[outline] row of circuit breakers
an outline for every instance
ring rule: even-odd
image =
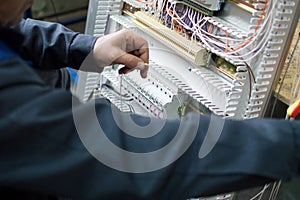
[[[293,0],[135,0],[91,0],[88,15],[86,33],[96,36],[100,36],[117,31],[124,28],[129,29],[142,36],[149,41],[150,57],[148,78],[144,79],[140,78],[139,71],[120,76],[118,70],[120,66],[116,65],[106,67],[101,74],[80,72],[78,85],[76,92],[83,102],[91,98],[106,97],[122,111],[162,118],[174,118],[183,116],[190,112],[211,113],[230,118],[242,119],[260,117],[264,116],[272,89],[278,81],[278,75],[286,57],[291,37],[299,18],[299,0]]]

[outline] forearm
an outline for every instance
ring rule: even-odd
[[[76,33],[70,30],[59,24],[55,23],[44,22],[35,20],[28,19],[23,21],[13,28],[18,32],[21,33],[24,38],[23,42],[21,46],[21,55],[23,58],[32,62],[34,67],[42,69],[56,69],[64,67],[72,67],[78,69],[83,61],[87,56],[91,52],[95,42],[96,38],[87,35]]]
[[[169,152],[161,153],[157,160],[150,157],[147,159],[148,154],[142,154],[145,158],[144,162],[135,162],[131,167],[144,166],[145,171],[149,170],[148,166],[154,163],[161,163],[162,168],[153,172],[132,175],[132,180],[136,181],[135,185],[139,185],[138,190],[140,195],[144,194],[145,196],[158,195],[160,199],[186,199],[192,197],[211,195],[226,192],[230,192],[264,184],[276,180],[289,180],[292,176],[299,176],[297,160],[296,156],[300,154],[296,144],[300,138],[294,138],[300,134],[297,130],[300,128],[300,122],[291,122],[280,120],[267,120],[261,119],[240,121],[226,120],[209,116],[203,116],[191,115],[181,122],[184,128],[179,131],[179,126],[178,121],[167,121],[163,129],[154,137],[146,139],[136,139],[129,136],[128,133],[112,131],[114,134],[108,136],[113,143],[130,152],[154,152],[159,150],[172,143],[172,139],[177,134],[182,134],[187,139],[180,142]],[[213,127],[221,125],[223,120],[224,124],[219,138],[210,152],[202,158],[199,158],[200,149],[204,145],[205,137],[210,134],[208,130],[211,124]],[[198,124],[197,133],[191,145],[178,160],[163,169],[164,163],[186,144],[192,134],[193,130]],[[106,114],[104,119],[99,117],[100,127],[107,127],[104,125],[118,120],[126,123],[126,115],[120,116],[116,118]],[[128,155],[121,154],[119,158],[110,149],[108,155],[115,159],[124,159]],[[138,124],[143,124],[144,119],[135,116],[134,121]],[[125,161],[122,169],[129,169]],[[112,127],[119,126],[113,122]],[[141,135],[148,132],[145,130]]]

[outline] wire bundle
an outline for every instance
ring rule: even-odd
[[[172,29],[191,39],[191,42],[196,42],[203,46],[210,51],[228,60],[237,61],[248,62],[260,54],[261,50],[266,46],[268,42],[267,37],[271,30],[272,21],[275,18],[274,13],[278,0],[271,1],[266,0],[262,3],[256,5],[258,16],[253,21],[257,22],[253,27],[254,29],[251,33],[244,36],[233,34],[231,28],[218,22],[214,21],[212,17],[208,17],[192,8],[182,1],[164,0],[153,0],[151,3],[147,2],[148,6],[151,4],[152,9],[148,9],[154,17],[155,16],[167,26]]]

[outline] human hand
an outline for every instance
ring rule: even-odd
[[[123,30],[110,34],[104,36],[97,39],[93,50],[93,54],[97,64],[99,67],[103,67],[108,66],[112,64],[123,64],[126,66],[119,70],[119,74],[125,74],[135,69],[139,69],[142,77],[145,78],[147,77],[148,67],[147,63],[149,62],[149,55],[148,44],[146,40],[129,30],[123,29]]]

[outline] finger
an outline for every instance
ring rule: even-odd
[[[141,70],[141,75],[144,79],[145,78],[147,77],[148,68],[149,67],[145,66],[145,62],[140,58],[138,57],[127,53],[117,58],[114,62],[115,63],[120,64],[124,64],[126,67],[123,69],[122,67],[121,73],[127,73],[131,71],[132,70],[137,69]]]
[[[144,63],[145,67],[144,69],[140,71],[140,74],[142,78],[147,78],[147,74],[148,74],[149,67],[148,63]]]
[[[136,50],[129,52],[129,53],[136,56],[140,58],[145,62],[143,63],[149,63],[149,49],[147,48],[143,48],[141,49]]]
[[[119,70],[119,74],[127,74],[134,70],[135,70],[135,69],[124,67],[120,69]],[[142,78],[147,78],[148,66],[148,64],[145,64],[145,69],[140,71],[140,74]]]
[[[132,71],[135,70],[130,68],[124,67],[120,69],[119,70],[119,74],[127,74]]]
[[[127,50],[126,48],[127,52],[131,52],[135,55],[141,58],[144,62],[148,63],[149,61],[149,50],[148,43],[144,38],[139,36],[128,30],[124,30],[123,34],[127,35],[126,36]]]
[[[143,63],[149,63],[149,49],[147,48],[141,48],[140,50],[139,48],[139,53],[140,53],[139,57],[145,62]]]
[[[126,53],[120,56],[116,59],[115,59],[113,63],[116,64],[123,64],[128,68],[133,69],[137,68],[141,70],[143,70],[145,66],[140,63],[144,63],[144,61],[138,57],[131,54]]]

